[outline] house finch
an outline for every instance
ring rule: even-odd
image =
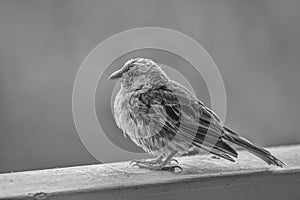
[[[157,63],[149,59],[139,58],[135,58],[126,62],[122,68],[111,75],[108,79],[117,79],[121,84],[121,88],[116,97],[114,103],[114,116],[117,126],[123,131],[125,136],[128,135],[134,143],[153,156],[158,156],[152,160],[138,160],[131,162],[137,167],[158,170],[173,170],[176,168],[181,168],[176,160],[177,164],[171,164],[174,156],[184,154],[192,147],[200,148],[227,160],[234,161],[233,157],[237,158],[238,154],[227,142],[230,142],[242,147],[260,158],[268,164],[276,165],[282,167],[284,163],[276,158],[268,151],[262,148],[258,147],[223,125],[222,121],[212,110],[207,107],[182,85],[170,79]]]

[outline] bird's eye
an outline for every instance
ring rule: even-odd
[[[132,64],[127,65],[124,69],[124,72],[127,72],[135,66]]]

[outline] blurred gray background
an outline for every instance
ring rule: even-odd
[[[238,0],[200,1],[111,1],[52,1],[25,1],[1,0],[0,5],[0,168],[0,173],[18,171],[98,163],[87,151],[78,137],[72,118],[72,88],[76,73],[87,54],[99,43],[111,35],[128,29],[146,26],[157,26],[175,29],[192,37],[202,44],[215,61],[223,77],[226,89],[228,101],[226,124],[259,145],[266,146],[290,144],[300,142],[299,124],[300,108],[297,104],[300,100],[300,67],[300,1],[294,0],[281,1],[277,0],[245,1]],[[209,99],[203,86],[204,95],[202,100],[209,103]]]

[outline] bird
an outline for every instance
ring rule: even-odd
[[[239,146],[263,160],[268,164],[283,167],[284,163],[273,155],[267,150],[255,145],[226,126],[220,118],[213,110],[206,106],[190,91],[178,82],[171,80],[159,64],[148,58],[131,58],[121,68],[110,75],[108,79],[116,80],[121,84],[120,89],[114,100],[113,113],[116,124],[123,132],[125,137],[129,136],[134,143],[155,158],[148,160],[133,160],[130,165],[153,170],[169,170],[173,171],[177,168],[182,169],[178,162],[174,157],[182,155],[186,153],[192,148],[196,148],[201,149],[221,158],[234,162],[238,155],[232,144]],[[176,164],[171,164],[173,160]]]

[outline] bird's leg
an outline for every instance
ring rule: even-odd
[[[163,161],[157,164],[152,164],[146,163],[148,164],[141,163],[137,163],[132,166],[138,166],[139,168],[143,168],[155,170],[166,170],[173,171],[177,168],[181,169],[182,171],[182,168],[181,167],[177,165],[173,165],[167,166],[165,165],[168,165],[172,159],[172,157],[178,152],[176,151],[173,152]]]
[[[153,159],[141,160],[134,160],[129,163],[132,165],[140,164],[149,165],[154,164],[158,164],[162,162],[163,156],[161,155]]]
[[[183,169],[178,165],[177,165],[178,163],[179,162],[175,159],[173,159],[173,156],[175,156],[177,152],[178,151],[175,151],[171,153],[164,161],[159,167],[159,169],[163,170],[174,171],[175,171],[176,167],[177,168],[181,170]],[[177,163],[176,165],[165,166],[168,164],[171,164],[172,160],[173,161]]]

